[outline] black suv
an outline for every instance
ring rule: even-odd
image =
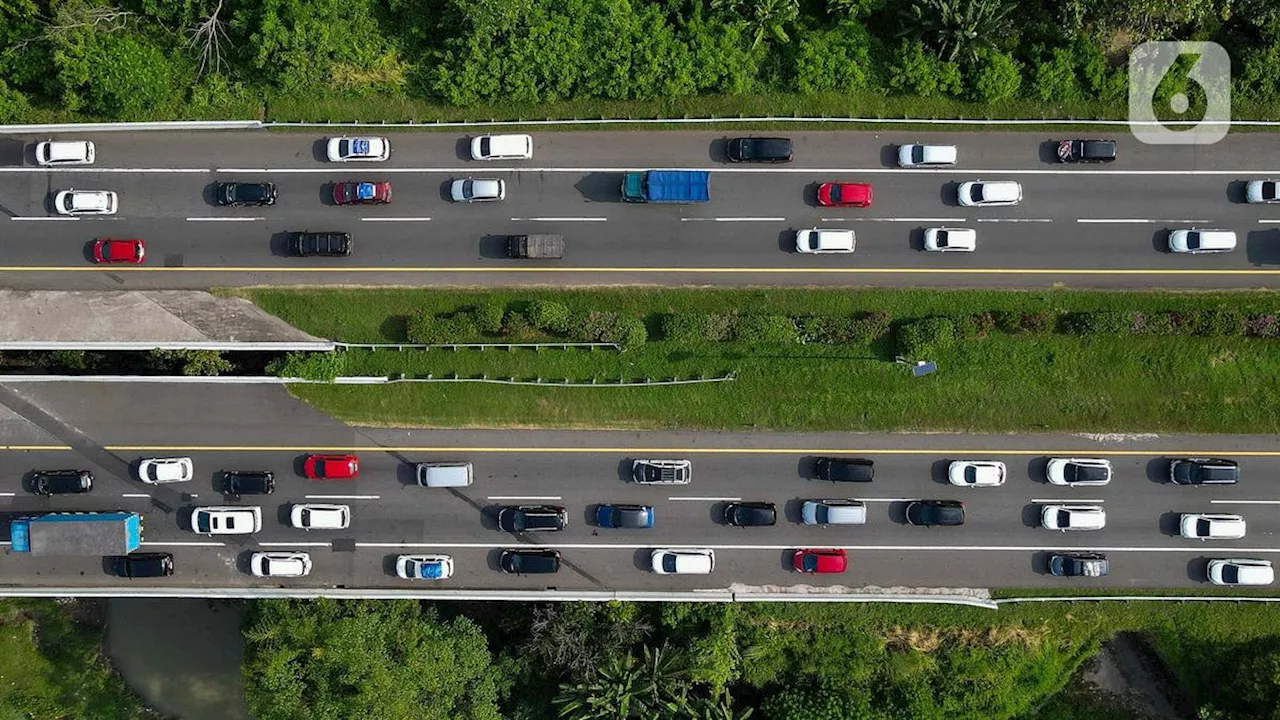
[[[1188,485],[1212,485],[1235,484],[1240,480],[1239,464],[1233,460],[1214,458],[1187,458],[1173,460],[1170,464],[1170,481],[1175,484]]]
[[[238,499],[243,495],[262,495],[271,494],[274,489],[274,474],[269,471],[223,471],[223,494],[232,499]]]
[[[559,572],[561,560],[561,555],[559,551],[551,550],[503,550],[500,559],[500,566],[503,572],[511,574],[547,574]]]
[[[965,508],[963,501],[945,500],[918,500],[909,503],[905,510],[906,522],[911,525],[924,526],[956,526],[964,524]]]
[[[497,519],[500,529],[509,532],[559,531],[566,528],[568,523],[566,509],[558,506],[543,505],[541,506],[506,506],[500,509]]]
[[[32,492],[45,497],[60,494],[67,494],[86,493],[91,491],[93,484],[94,477],[92,473],[86,470],[70,470],[38,471],[32,474]]]
[[[109,560],[113,572],[120,577],[135,578],[166,577],[172,575],[174,571],[173,556],[169,553],[135,553],[128,555],[114,557]]]
[[[326,256],[330,257],[349,256],[352,251],[352,240],[349,233],[303,231],[288,233],[288,249],[294,255],[303,257],[310,256]]]
[[[773,526],[776,522],[776,508],[773,503],[765,502],[742,502],[727,504],[724,513],[724,520],[727,525],[738,527]]]
[[[1116,140],[1092,140],[1079,139],[1061,141],[1056,152],[1060,162],[1069,163],[1092,163],[1111,162],[1115,160],[1117,156]]]
[[[277,188],[272,182],[250,183],[221,182],[215,185],[215,196],[218,206],[266,206],[273,205],[277,198]]]
[[[822,457],[815,461],[814,470],[818,479],[836,482],[871,482],[874,477],[874,464],[872,460],[856,458],[836,458]]]
[[[729,139],[726,144],[726,154],[728,161],[733,162],[785,163],[791,161],[793,157],[793,147],[791,139],[781,138],[764,138],[749,137]]]

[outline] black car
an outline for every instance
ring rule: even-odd
[[[1115,160],[1117,156],[1116,140],[1096,140],[1077,139],[1060,141],[1057,152],[1059,161],[1066,163],[1092,163],[1111,162]]]
[[[303,257],[310,256],[324,256],[328,257],[349,256],[352,251],[352,240],[349,233],[303,231],[289,233],[288,238],[289,251],[294,255]]]
[[[815,462],[815,473],[818,479],[836,482],[871,482],[874,477],[874,464],[872,460],[856,458],[838,458],[820,457]]]
[[[727,504],[724,513],[724,522],[728,525],[739,527],[772,526],[776,524],[776,509],[774,503],[762,502],[742,502]]]
[[[223,494],[232,499],[238,499],[243,495],[262,495],[271,494],[274,489],[274,474],[269,471],[223,471]]]
[[[171,553],[136,553],[110,558],[114,573],[120,577],[135,578],[164,577],[171,576],[174,571],[173,557]]]
[[[906,520],[908,524],[920,526],[958,526],[963,524],[965,515],[963,502],[951,500],[917,500],[908,504],[905,511]]]
[[[559,551],[551,550],[503,550],[500,559],[500,566],[503,572],[511,574],[547,574],[559,572],[561,560],[561,555]]]
[[[60,494],[73,494],[90,492],[93,485],[94,476],[90,471],[69,469],[68,470],[38,471],[32,474],[32,489],[34,493],[44,496],[50,496]]]
[[[273,205],[277,198],[277,188],[272,182],[248,183],[222,182],[216,184],[215,193],[217,204],[221,206],[264,206]]]
[[[1173,460],[1170,464],[1170,481],[1175,484],[1188,485],[1213,485],[1236,484],[1240,478],[1239,464],[1233,460],[1216,458],[1187,458]]]
[[[544,505],[540,506],[507,506],[500,509],[497,519],[500,529],[509,532],[524,532],[557,531],[565,529],[568,523],[566,509],[559,506]]]
[[[781,138],[766,138],[749,137],[729,139],[726,144],[726,158],[731,162],[783,163],[792,161],[793,155],[793,145],[791,139]]]
[[[1078,552],[1076,553],[1056,553],[1049,556],[1048,563],[1048,569],[1052,575],[1060,577],[1102,577],[1109,574],[1109,562],[1104,554],[1098,553]]]

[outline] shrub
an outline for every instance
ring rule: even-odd
[[[794,318],[793,321],[795,325],[799,342],[807,344],[818,343],[828,343],[832,330],[830,326],[832,318],[824,316],[807,315]]]
[[[694,343],[713,339],[711,325],[712,320],[710,315],[703,313],[669,313],[662,316],[661,331],[664,340],[680,343]]]
[[[504,315],[501,334],[511,341],[517,341],[529,339],[535,335],[534,328],[525,314],[516,310],[508,310]]]
[[[1021,313],[1014,311],[1002,311],[993,312],[993,314],[996,326],[1000,331],[1011,334],[1019,332],[1021,325]]]
[[[1017,96],[1022,84],[1022,78],[1018,62],[1008,55],[989,48],[982,48],[978,52],[968,74],[970,82],[967,94],[970,100],[978,102],[995,102],[1009,99]]]
[[[342,352],[292,352],[283,357],[275,360],[268,364],[266,371],[278,377],[330,382],[344,373],[346,366],[346,355]]]
[[[900,326],[897,332],[897,348],[898,354],[914,359],[933,351],[945,349],[954,343],[956,336],[955,323],[948,317],[930,317]]]
[[[1236,337],[1243,336],[1246,331],[1247,317],[1237,310],[1227,309],[1204,311],[1200,334],[1217,337]]]
[[[527,308],[526,315],[533,326],[547,332],[557,334],[565,334],[570,330],[572,321],[571,313],[568,307],[561,303],[543,300],[534,300]]]
[[[1263,337],[1268,338],[1280,336],[1280,320],[1275,313],[1266,313],[1264,314],[1253,314],[1249,316],[1246,325],[1246,334],[1253,337]]]
[[[452,343],[458,343],[471,342],[477,339],[478,329],[470,313],[458,312],[438,322],[439,327],[445,339],[437,342]]]
[[[872,311],[860,315],[854,318],[848,324],[849,333],[844,342],[856,344],[868,344],[878,339],[886,334],[890,328],[891,317],[887,312],[879,311]]]
[[[432,314],[423,310],[419,310],[409,317],[406,327],[406,335],[409,342],[417,344],[434,344],[442,341],[443,330],[438,319]]]
[[[1079,335],[1118,335],[1130,332],[1132,324],[1131,313],[1114,311],[1094,311],[1074,313],[1067,316],[1064,324],[1069,333]]]
[[[988,313],[963,315],[954,320],[957,339],[971,339],[986,336],[994,326],[994,318]]]
[[[220,351],[212,350],[182,349],[155,349],[151,351],[152,357],[162,363],[168,363],[184,376],[217,376],[224,372],[230,372],[235,368],[230,361],[223,357]]]
[[[486,302],[471,308],[469,312],[475,325],[481,332],[489,334],[498,334],[502,332],[504,319],[506,312],[504,305],[496,302]]]
[[[1042,334],[1048,332],[1052,332],[1055,328],[1056,315],[1049,311],[1037,311],[1035,312],[1025,312],[1021,314],[1019,321],[1019,329],[1022,333],[1033,334]]]
[[[736,333],[736,328],[739,318],[738,313],[732,313],[722,314],[714,313],[709,315],[708,339],[715,341],[727,341],[733,338]]]
[[[734,339],[741,342],[783,344],[797,342],[799,338],[794,324],[789,317],[780,315],[743,315],[738,317]]]
[[[623,352],[639,348],[644,345],[648,337],[648,333],[645,323],[638,318],[628,317],[620,320],[617,328],[618,334],[614,341],[618,343]]]
[[[1174,335],[1177,331],[1172,317],[1172,313],[1165,312],[1146,314],[1145,321],[1144,332],[1151,335],[1166,336]]]
[[[62,349],[39,355],[39,364],[43,367],[67,371],[78,371],[86,369],[88,363],[85,350],[80,350]]]
[[[618,330],[621,319],[618,313],[609,311],[589,311],[581,316],[576,324],[577,329],[582,335],[583,340],[589,342],[617,342]]]

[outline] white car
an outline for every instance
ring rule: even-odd
[[[447,579],[452,576],[454,568],[452,558],[447,555],[400,555],[396,562],[396,575],[403,579],[415,579],[438,580]]]
[[[714,551],[710,549],[656,549],[651,554],[652,571],[658,574],[710,574],[714,568]]]
[[[951,228],[941,227],[925,229],[923,242],[925,250],[936,252],[972,252],[976,250],[976,231],[965,228]]]
[[[1105,512],[1102,506],[1094,505],[1081,505],[1051,504],[1043,507],[1041,521],[1045,529],[1065,531],[1072,530],[1097,530],[1105,527]]]
[[[55,210],[61,215],[75,215],[90,214],[111,215],[117,212],[117,194],[110,191],[89,191],[69,189],[57,193],[54,199]]]
[[[1239,539],[1246,536],[1246,523],[1242,516],[1230,514],[1206,513],[1185,513],[1181,515],[1179,524],[1181,536],[1188,539]]]
[[[1227,230],[1203,230],[1194,228],[1174,230],[1169,233],[1168,242],[1170,251],[1175,253],[1198,254],[1231,252],[1236,247],[1237,241],[1235,232]]]
[[[39,142],[35,149],[35,158],[38,165],[45,166],[78,165],[86,165],[93,164],[96,154],[94,143],[87,141],[51,141]]]
[[[798,231],[796,237],[796,249],[797,253],[815,254],[838,253],[852,253],[855,249],[855,231],[842,229],[822,229],[814,228]]]
[[[1280,180],[1270,179],[1259,181],[1251,181],[1247,183],[1245,196],[1248,203],[1276,203],[1280,202]]]
[[[191,520],[191,527],[194,532],[207,535],[235,535],[256,533],[261,530],[262,520],[261,508],[257,506],[203,506],[194,508]]]
[[[1274,572],[1271,561],[1256,559],[1217,559],[1209,561],[1207,570],[1209,581],[1214,584],[1227,586],[1246,585],[1256,586],[1273,584],[1274,578]]]
[[[898,162],[900,166],[906,168],[948,166],[955,165],[957,161],[957,148],[952,145],[937,145],[905,144],[898,147]]]
[[[533,141],[531,136],[526,134],[507,134],[503,135],[486,135],[473,138],[471,142],[471,155],[473,160],[520,160],[531,159],[533,155]]]
[[[156,485],[191,481],[194,475],[192,458],[182,457],[180,458],[159,458],[143,459],[138,466],[138,479],[144,483]]]
[[[346,505],[313,503],[301,503],[293,506],[290,515],[291,526],[298,529],[311,530],[315,529],[324,530],[336,530],[347,529],[350,524],[350,507]]]
[[[451,196],[454,202],[471,202],[497,201],[505,199],[505,182],[500,179],[473,179],[469,178],[462,180],[454,180],[451,186]]]
[[[312,568],[312,563],[307,552],[254,552],[250,558],[250,572],[257,577],[303,577],[309,574]]]
[[[362,161],[380,162],[388,159],[391,151],[389,140],[382,137],[359,137],[351,138],[344,136],[329,139],[327,143],[327,157],[330,162],[339,162]]]
[[[1006,467],[1004,463],[997,461],[987,461],[955,461],[950,464],[948,470],[948,479],[952,485],[964,487],[997,487],[1004,484],[1006,477]]]
[[[1013,181],[967,181],[958,186],[957,197],[960,206],[1014,206],[1022,201],[1022,189],[1020,183]]]
[[[1048,462],[1046,468],[1046,475],[1049,483],[1062,486],[1101,486],[1106,485],[1110,482],[1112,475],[1112,466],[1109,460],[1097,458],[1051,458]]]

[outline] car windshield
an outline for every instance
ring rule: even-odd
[[[821,524],[827,523],[829,518],[829,508],[825,505],[818,505],[815,510],[816,521]]]
[[[1239,573],[1239,568],[1232,564],[1228,564],[1222,567],[1222,577],[1224,582],[1228,584],[1234,584],[1238,583],[1240,578]]]
[[[1266,199],[1277,199],[1277,191],[1278,187],[1277,182],[1267,181],[1262,183],[1262,197]]]
[[[664,571],[670,573],[676,572],[676,561],[677,559],[675,555],[671,553],[665,553],[662,558],[662,566]]]
[[[918,145],[912,148],[911,159],[913,163],[922,163],[924,160],[924,147]]]
[[[489,155],[491,151],[491,140],[488,136],[481,138],[480,145],[480,155]]]
[[[211,516],[207,513],[198,513],[196,516],[196,525],[199,532],[206,533],[211,530]]]
[[[971,187],[970,199],[975,202],[981,202],[983,199],[983,190],[984,186],[980,184],[976,184]]]
[[[474,196],[474,182],[471,180],[465,180],[463,183],[463,197],[470,197]]]
[[[1186,239],[1188,249],[1199,249],[1201,246],[1199,233],[1195,231],[1187,232]]]
[[[830,198],[832,202],[840,202],[842,199],[842,185],[838,184],[834,184],[830,186]]]
[[[972,466],[965,467],[964,476],[965,482],[972,484],[977,482],[979,478],[979,468]]]
[[[938,247],[946,247],[948,244],[948,232],[945,230],[939,230],[936,236],[937,242]]]
[[[1195,529],[1196,534],[1202,536],[1206,536],[1210,534],[1211,524],[1209,520],[1201,519],[1196,522]]]
[[[805,570],[812,572],[818,568],[819,558],[814,554],[807,554],[803,556],[802,566]]]

